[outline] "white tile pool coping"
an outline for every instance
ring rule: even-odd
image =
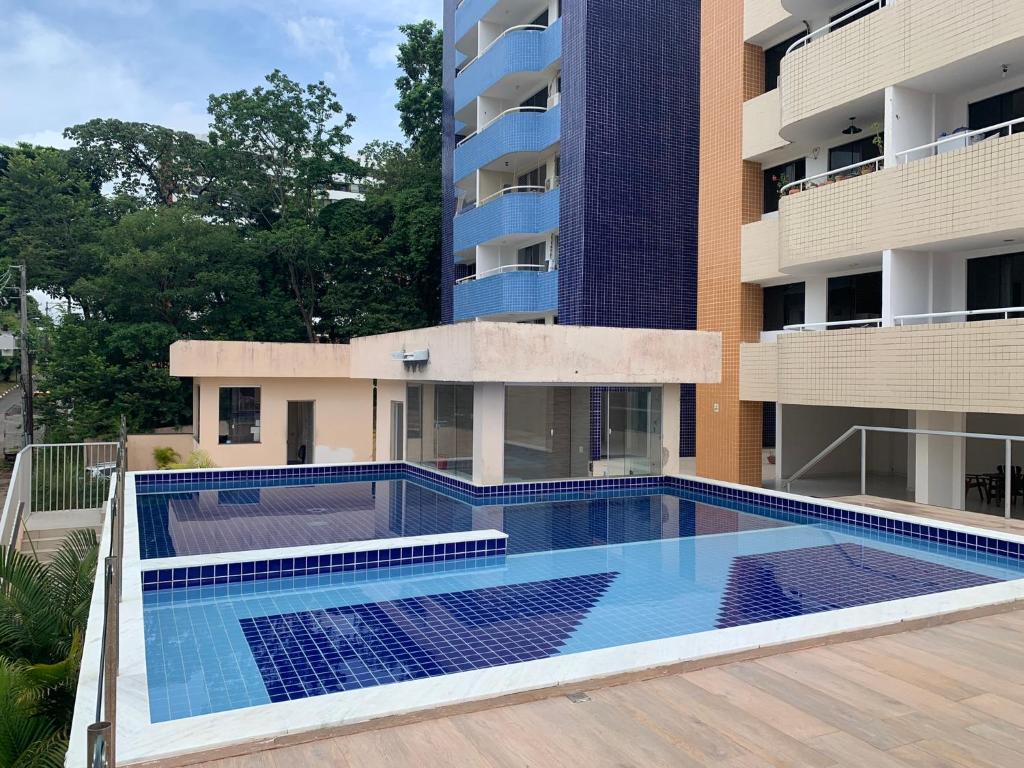
[[[120,612],[120,671],[118,679],[116,748],[118,765],[146,762],[305,732],[350,725],[386,716],[398,715],[658,667],[934,617],[1024,599],[1024,579],[693,634],[400,683],[245,708],[150,724],[144,636],[141,571],[154,569],[157,561],[180,568],[184,558],[140,561],[134,474],[129,472],[125,490],[125,532],[124,584]],[[78,768],[86,758],[86,727],[93,722],[99,670],[103,607],[102,579],[97,579],[93,592],[66,766]],[[802,502],[807,502],[1002,540],[1024,543],[1024,536],[781,492],[681,475],[675,477]],[[101,555],[109,549],[110,519],[107,514],[101,542]],[[211,557],[198,556],[204,565],[215,562]],[[245,553],[246,560],[263,558],[255,553]],[[415,537],[429,544],[439,537]],[[264,550],[277,558],[285,550]],[[318,548],[300,548],[305,556]],[[226,553],[224,557],[238,558],[238,553]]]

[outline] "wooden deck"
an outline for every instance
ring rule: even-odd
[[[929,518],[943,522],[949,522],[1001,531],[1018,535],[1024,535],[1024,520],[1017,517],[1007,519],[1000,514],[988,514],[960,511],[942,507],[932,506],[905,501],[867,495],[868,496],[854,496],[838,497],[830,500],[892,511],[899,513]],[[1021,508],[1016,507],[1012,510],[1015,515],[1021,515]]]
[[[827,644],[728,663],[588,689],[589,701],[574,703],[561,692],[532,695],[520,703],[482,702],[471,711],[420,718],[275,748],[251,745],[251,754],[197,763],[204,768],[376,768],[464,768],[619,768],[629,766],[760,768],[764,766],[827,768],[1019,768],[1024,766],[1024,605],[993,614],[940,625]],[[1024,535],[1024,523],[873,497],[848,497],[844,501]]]

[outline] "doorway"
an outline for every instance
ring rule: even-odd
[[[314,412],[314,401],[289,401],[287,405],[287,464],[294,465],[309,464],[313,463]]]
[[[402,461],[404,458],[404,403],[401,401],[391,401],[391,411],[390,416],[391,420],[390,461]]]

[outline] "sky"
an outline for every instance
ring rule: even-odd
[[[206,107],[208,95],[255,87],[276,67],[301,83],[323,80],[335,90],[345,110],[357,116],[351,131],[355,151],[373,138],[401,139],[395,104],[396,55],[400,24],[431,18],[440,24],[442,0],[0,0],[0,145],[23,141],[54,146],[69,146],[62,136],[63,128],[100,116],[152,123],[203,134],[207,125]]]

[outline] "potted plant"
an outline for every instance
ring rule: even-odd
[[[883,127],[881,123],[875,122],[870,126],[869,130],[873,131],[875,135],[872,140],[872,142],[878,150],[879,156],[884,158],[884,133],[882,129]]]

